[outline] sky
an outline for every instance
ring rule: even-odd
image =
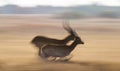
[[[21,6],[25,7],[24,6],[28,7],[40,5],[45,5],[58,6],[71,6],[80,5],[93,4],[103,5],[112,6],[120,6],[120,0],[0,0],[0,6],[2,6],[8,4],[13,4]]]

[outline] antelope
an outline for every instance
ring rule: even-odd
[[[73,33],[76,34],[75,38],[72,44],[70,45],[51,45],[49,44],[44,46],[41,50],[41,55],[40,53],[41,58],[45,60],[50,57],[55,57],[54,60],[58,57],[61,57],[59,58],[64,57],[65,57],[69,55],[75,48],[78,44],[83,44],[85,43],[81,40],[80,36],[79,38],[75,32]]]
[[[67,45],[68,42],[75,39],[75,35],[74,32],[71,27],[67,24],[63,24],[63,29],[64,27],[65,31],[66,29],[69,34],[68,36],[61,40],[59,39],[50,38],[43,36],[37,36],[32,39],[31,43],[35,45],[35,46],[39,48],[39,54],[38,52],[39,56],[41,52],[41,48],[45,46],[43,45],[50,45],[48,44],[53,45]]]
[[[54,58],[59,57],[64,57],[69,55],[74,49],[78,44],[84,44],[84,42],[78,37],[76,37],[74,41],[71,45],[47,45],[42,48],[42,52],[40,56],[41,56],[41,58],[45,59],[51,57],[56,57]]]

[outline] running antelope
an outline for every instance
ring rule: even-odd
[[[56,57],[65,57],[69,55],[74,49],[78,44],[84,44],[84,42],[80,39],[81,38],[76,36],[74,42],[70,45],[47,45],[43,47],[41,51],[42,51],[40,55],[42,59],[46,59],[45,60],[50,57],[55,57],[55,59],[54,59],[55,61]]]
[[[48,44],[53,45],[65,45],[70,41],[75,39],[75,35],[74,32],[71,27],[67,24],[63,24],[63,29],[64,27],[65,31],[66,29],[69,34],[68,36],[61,40],[52,38],[50,38],[43,36],[37,36],[32,39],[31,43],[35,45],[35,46],[39,48],[39,56],[41,52],[41,48],[45,46],[43,45],[50,45]]]
[[[68,56],[74,49],[78,44],[84,44],[84,43],[81,39],[77,34],[75,31],[71,31],[74,33],[71,33],[75,35],[74,39],[75,38],[72,44],[70,45],[53,45],[49,44],[44,46],[41,50],[41,55],[40,53],[41,58],[46,60],[46,59],[50,57],[54,57],[54,61],[57,57],[61,57],[60,58]]]

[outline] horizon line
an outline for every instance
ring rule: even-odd
[[[3,4],[5,5],[0,5],[0,7],[3,7],[9,5],[15,5],[19,7],[33,7],[44,6],[57,7],[69,7],[82,6],[88,6],[86,5],[91,6],[100,6],[113,7],[120,7],[120,6],[116,6],[112,5],[113,6],[107,5],[100,4],[102,5],[96,4],[81,4],[83,5],[80,4],[67,6],[60,6],[48,5],[41,5],[29,6],[23,6],[16,4]]]

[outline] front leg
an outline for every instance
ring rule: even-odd
[[[57,57],[53,57],[51,56],[47,59],[50,61],[55,61]]]
[[[74,56],[70,55],[69,56],[61,57],[57,60],[59,61],[68,61]]]

